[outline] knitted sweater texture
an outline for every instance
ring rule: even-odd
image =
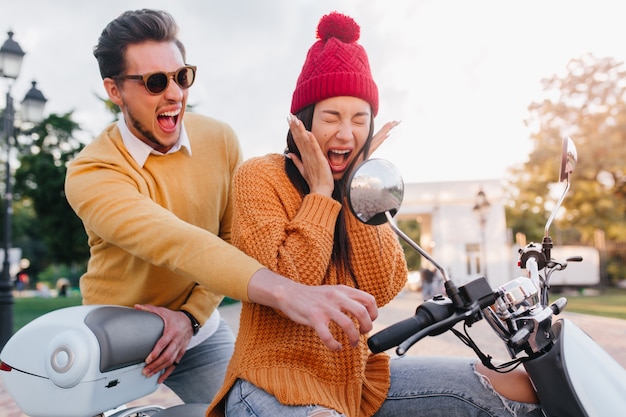
[[[186,113],[184,121],[192,151],[183,150],[167,155],[150,155],[143,167],[139,166],[125,148],[118,128],[114,123],[82,150],[68,168],[65,187],[67,200],[84,223],[91,252],[87,271],[81,278],[81,290],[85,304],[114,304],[132,306],[136,303],[145,303],[177,310],[185,308],[203,324],[225,295],[247,301],[247,287],[250,276],[263,266],[230,244],[232,215],[231,186],[233,172],[242,160],[240,146],[234,133],[228,125],[207,117]]]
[[[367,348],[367,335],[362,335],[358,348],[351,347],[343,331],[332,322],[330,327],[335,338],[343,343],[343,348],[339,352],[328,351],[313,328],[295,323],[278,311],[261,305],[243,302],[239,329],[234,355],[229,365],[224,386],[207,412],[207,416],[223,416],[223,398],[237,378],[245,379],[272,394],[284,404],[297,405],[319,404],[334,409],[350,417],[374,415],[385,399],[389,386],[389,358],[385,353],[372,355]],[[333,199],[317,194],[308,194],[303,199],[287,178],[283,155],[272,154],[247,160],[236,172],[234,182],[234,198],[233,243],[270,269],[299,282],[309,285],[357,285],[344,269],[331,262],[335,224],[342,205]],[[361,223],[344,207],[347,217],[347,228],[351,245],[351,258],[358,288],[375,296],[378,306],[383,306],[395,297],[405,284],[407,269],[402,249],[395,234],[388,225],[370,226]]]

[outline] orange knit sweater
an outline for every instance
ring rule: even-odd
[[[372,355],[367,348],[367,336],[362,336],[358,348],[351,347],[344,333],[333,323],[331,329],[335,337],[343,343],[343,349],[337,352],[329,351],[312,328],[295,323],[280,312],[264,306],[243,302],[239,331],[233,356],[228,369],[224,385],[207,412],[207,416],[223,416],[223,398],[237,378],[245,379],[272,394],[284,404],[299,405],[318,404],[334,409],[349,416],[370,416],[376,412],[384,400],[389,387],[389,357],[385,354]],[[236,172],[234,180],[234,196],[235,200],[232,239],[234,244],[272,270],[308,285],[336,284],[355,285],[344,270],[331,263],[334,227],[341,205],[331,198],[315,194],[306,195],[303,199],[289,181],[285,172],[283,155],[274,154],[248,160]],[[386,305],[403,287],[407,276],[406,263],[397,237],[388,225],[370,226],[361,223],[345,208],[347,215],[347,227],[352,248],[351,258],[359,288],[375,296],[378,306]]]

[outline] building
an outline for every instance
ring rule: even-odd
[[[421,224],[421,242],[416,242],[447,270],[449,276],[458,286],[479,275],[484,275],[493,288],[501,285],[514,278],[517,262],[506,225],[504,205],[504,182],[500,180],[484,180],[480,181],[465,181],[422,183],[405,183],[403,204],[394,219],[415,219]],[[484,199],[480,205],[477,200],[480,190]]]

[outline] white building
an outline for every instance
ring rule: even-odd
[[[479,274],[485,276],[493,288],[512,280],[517,260],[514,256],[506,226],[503,191],[504,183],[499,180],[484,180],[426,183],[411,183],[405,184],[403,205],[394,219],[416,219],[421,225],[421,241],[417,243],[447,270],[450,277],[458,286]],[[489,204],[483,211],[484,221],[481,226],[480,216],[474,208],[477,203],[477,194],[482,190]]]

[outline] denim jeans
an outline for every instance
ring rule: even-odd
[[[487,382],[474,371],[474,360],[463,358],[406,356],[391,360],[391,384],[387,398],[374,417],[437,417],[464,416],[479,417],[514,416],[518,417],[527,416],[539,417],[543,415],[538,406],[534,404],[519,403],[504,399],[495,393]],[[300,406],[286,406],[281,404],[271,395],[246,381],[238,380],[229,393],[227,398],[226,413],[227,417],[263,417],[278,416],[301,417],[313,416],[325,408],[314,405]],[[327,415],[343,416],[331,411]]]
[[[164,382],[184,403],[210,403],[217,392],[222,386],[227,366],[234,351],[234,335],[224,319],[221,319],[218,329],[209,337],[198,345],[186,351],[176,369]]]

